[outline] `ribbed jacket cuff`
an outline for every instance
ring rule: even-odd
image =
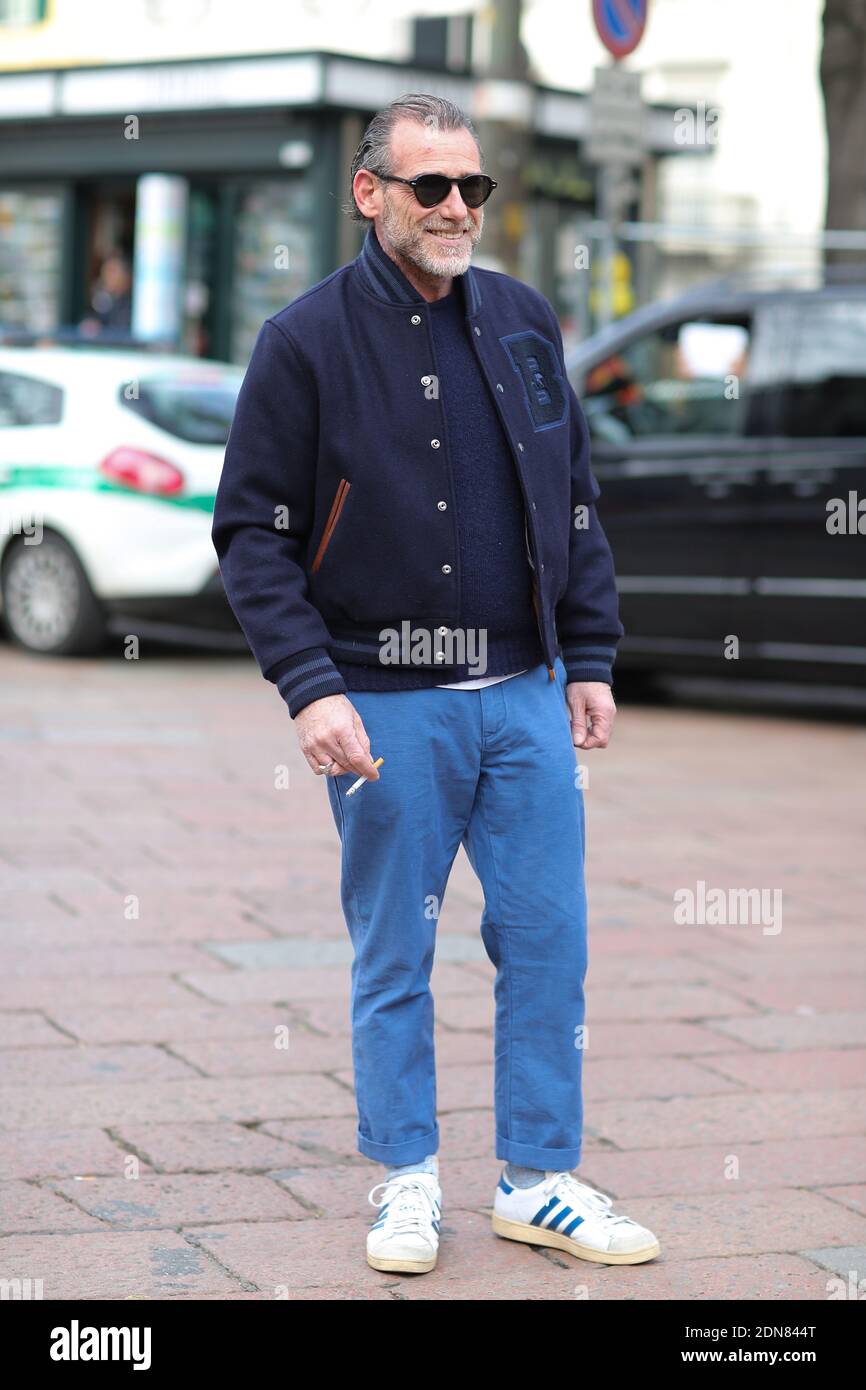
[[[318,647],[303,650],[280,662],[267,673],[267,678],[273,682],[288,705],[290,715],[293,719],[305,706],[328,695],[347,693],[346,683],[331,659],[326,648]]]
[[[596,641],[583,644],[572,642],[562,645],[562,659],[566,670],[567,682],[587,682],[592,681],[613,684],[613,665],[616,655],[616,645],[602,645]]]

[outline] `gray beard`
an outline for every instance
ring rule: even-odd
[[[407,229],[386,199],[382,220],[383,230],[394,250],[422,272],[434,277],[462,276],[469,267],[475,245],[480,235],[480,229],[471,229],[466,233],[470,240],[469,249],[459,255],[446,252],[438,256],[432,247],[427,244],[425,232],[421,228]]]

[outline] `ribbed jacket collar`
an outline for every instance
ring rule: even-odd
[[[376,235],[375,226],[371,221],[355,264],[367,287],[376,297],[393,305],[422,304],[428,303],[406,277],[397,265],[382,248]],[[480,307],[481,297],[478,276],[471,265],[462,277],[468,316],[475,314]]]

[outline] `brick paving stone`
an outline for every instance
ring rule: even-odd
[[[827,975],[814,977],[797,975],[782,979],[752,980],[727,983],[730,992],[752,1006],[779,1012],[824,1012],[862,1009],[866,1003],[866,986],[863,979],[856,976]]]
[[[757,981],[766,980],[774,981],[793,976],[802,976],[810,980],[847,971],[862,978],[866,975],[866,948],[860,945],[843,947],[836,945],[831,949],[793,949],[787,944],[785,951],[745,951],[726,946],[720,949],[704,948],[699,951],[700,959],[709,963],[725,975],[731,988],[737,980]]]
[[[580,1167],[580,1178],[610,1194],[619,1196],[738,1191],[751,1188],[787,1186],[825,1191],[818,1184],[843,1183],[858,1178],[866,1169],[866,1136],[845,1136],[839,1137],[799,1137],[794,1144],[788,1139],[736,1144],[734,1148],[725,1142],[680,1148],[666,1147],[618,1152],[601,1146],[586,1154]],[[738,1163],[735,1169],[731,1163],[732,1154]]]
[[[37,1086],[48,1074],[53,1085],[73,1085],[85,1082],[153,1081],[170,1080],[195,1075],[193,1068],[164,1050],[150,1045],[135,1045],[104,1047],[74,1046],[70,1049],[57,1050],[50,1060],[45,1057],[43,1049],[21,1049],[5,1053],[2,1064],[3,1084],[7,1086]]]
[[[729,1144],[787,1137],[795,1141],[801,1135],[855,1135],[863,1126],[862,1116],[866,1093],[862,1088],[837,1091],[765,1092],[727,1096],[676,1097],[666,1101],[598,1101],[587,1109],[586,1117],[598,1134],[618,1147],[636,1149],[654,1147],[662,1134],[668,1147],[680,1147],[715,1141]]]
[[[353,1112],[355,1099],[345,1087],[326,1076],[304,1073],[289,1073],[284,1076],[245,1078],[197,1078],[192,1080],[152,1081],[31,1087],[0,1086],[0,1112],[12,1127],[42,1127],[48,1123],[68,1128],[74,1122],[104,1126],[132,1121],[175,1121],[183,1119],[190,1123],[226,1119],[253,1124],[266,1119],[312,1114],[329,1115]]]
[[[102,1228],[100,1222],[45,1186],[37,1186],[29,1182],[13,1179],[0,1182],[0,1235],[27,1233],[54,1233],[97,1230]]]
[[[635,1267],[600,1266],[582,1281],[586,1290],[584,1297],[614,1301],[633,1298],[658,1301],[683,1300],[690,1303],[711,1300],[727,1302],[754,1301],[824,1300],[827,1296],[827,1274],[803,1256],[774,1253],[674,1261],[663,1257]],[[587,1266],[575,1259],[573,1266],[576,1278]]]
[[[803,1250],[802,1254],[832,1274],[840,1277],[846,1292],[842,1296],[852,1298],[856,1296],[857,1301],[862,1300],[866,1291],[866,1245],[862,1244],[857,1246],[845,1247],[832,1246],[822,1249]]]
[[[8,977],[51,977],[64,978],[78,976],[102,977],[147,975],[157,972],[168,974],[184,971],[207,970],[220,971],[227,968],[222,962],[191,945],[176,946],[170,943],[161,943],[157,946],[144,945],[112,945],[86,946],[79,949],[71,947],[49,951],[42,949],[16,950],[14,954],[6,952],[3,957],[4,974]],[[124,925],[122,915],[118,914],[117,936],[122,938]]]
[[[730,1078],[754,1089],[776,1091],[784,1089],[798,1090],[837,1089],[862,1087],[866,1076],[866,1049],[846,1048],[806,1051],[788,1051],[780,1053],[755,1052],[717,1053],[703,1058],[701,1064],[708,1070]]]
[[[282,1075],[288,1072],[343,1072],[351,1061],[351,1045],[348,1037],[325,1037],[311,1034],[291,1025],[288,1031],[288,1047],[276,1048],[272,1040],[228,1039],[172,1043],[172,1052],[208,1076],[241,1076]]]
[[[825,1014],[770,1013],[744,1018],[716,1019],[713,1024],[719,1033],[761,1049],[792,1050],[811,1047],[825,1049],[866,1046],[866,1010]]]
[[[0,981],[0,1010],[12,1010],[22,1007],[39,1010],[48,1016],[46,1024],[60,1041],[74,1041],[65,1037],[50,1020],[57,1011],[68,1008],[72,999],[78,1012],[86,1008],[136,1010],[145,1005],[152,1007],[189,1007],[202,1000],[183,985],[166,974],[148,975],[79,977],[75,976],[47,978],[19,977]],[[10,1013],[0,1014],[0,1019],[13,1017]]]
[[[74,1047],[74,1040],[63,1034],[46,1019],[36,1012],[13,1012],[0,1013],[0,1049],[35,1049]],[[4,1058],[4,1073],[8,1059]],[[33,1003],[31,998],[29,1002],[32,1009]]]
[[[285,1189],[265,1176],[231,1172],[214,1174],[184,1173],[169,1175],[145,1174],[136,1179],[98,1179],[88,1185],[54,1181],[51,1190],[64,1195],[106,1226],[115,1229],[133,1229],[174,1227],[231,1221],[275,1220],[306,1216],[305,1208]]]
[[[296,1161],[298,1154],[294,1147],[270,1133],[266,1127],[250,1128],[239,1124],[199,1122],[195,1123],[143,1124],[131,1121],[117,1127],[117,1141],[127,1151],[140,1155],[147,1165],[162,1172],[212,1172],[226,1170],[263,1171]]]
[[[756,1055],[751,1048],[716,1032],[711,1024],[706,1025],[676,1021],[651,1021],[639,1023],[620,1021],[596,1021],[594,1016],[587,1021],[586,1044],[587,1056],[603,1058],[662,1056],[698,1057],[706,1053],[727,1052],[738,1047],[749,1057]]]
[[[812,1192],[795,1189],[764,1188],[739,1190],[721,1194],[703,1193],[679,1194],[675,1197],[630,1198],[626,1214],[654,1231],[667,1258],[692,1260],[699,1257],[760,1253],[773,1250],[797,1253],[808,1244],[846,1244],[866,1238],[866,1219]]]
[[[371,1173],[377,1171],[376,1165],[358,1151],[356,1144],[357,1119],[355,1113],[341,1117],[263,1122],[260,1127],[261,1132],[282,1140],[291,1151],[291,1162],[296,1166],[334,1166],[351,1162],[368,1166]]]
[[[125,1153],[121,1145],[96,1126],[85,1128],[55,1128],[0,1129],[0,1171],[4,1179],[13,1178],[36,1179],[51,1176],[73,1176],[81,1174],[114,1174],[122,1171]]]
[[[131,1295],[158,1300],[169,1293],[230,1292],[242,1287],[238,1280],[226,1273],[208,1252],[172,1230],[11,1236],[0,1239],[0,1266],[6,1279],[41,1279],[45,1300],[125,1299]]]
[[[847,1185],[815,1188],[820,1194],[849,1206],[856,1211],[866,1216],[866,1185],[862,1184]]]
[[[128,1008],[101,1008],[79,1009],[73,1004],[56,1007],[50,1016],[57,1024],[82,1041],[94,1043],[140,1042],[169,1043],[188,1039],[254,1037],[273,1040],[274,1030],[286,1026],[291,1017],[291,1010],[267,1005],[231,1008],[190,998],[190,1002],[164,1008],[144,1006],[132,1011]]]
[[[393,1281],[393,1276],[367,1267],[364,1246],[369,1223],[360,1217],[354,1221],[308,1218],[302,1220],[248,1223],[224,1223],[188,1232],[202,1248],[212,1253],[237,1281],[273,1294],[284,1289],[291,1295],[294,1290],[342,1282],[366,1268],[371,1286],[378,1287]]]

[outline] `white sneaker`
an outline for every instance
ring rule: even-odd
[[[367,1196],[371,1204],[380,1208],[380,1214],[367,1236],[367,1264],[378,1270],[416,1273],[427,1272],[435,1268],[438,1252],[442,1196],[437,1173],[418,1172],[399,1175],[375,1185]],[[378,1201],[373,1197],[380,1187],[383,1191]]]
[[[625,1216],[611,1212],[612,1198],[578,1180],[573,1172],[546,1170],[545,1179],[528,1188],[512,1187],[501,1175],[495,1194],[492,1222],[494,1233],[509,1239],[561,1249],[580,1258],[606,1264],[630,1264],[644,1262],[660,1254],[660,1245],[652,1232]]]

